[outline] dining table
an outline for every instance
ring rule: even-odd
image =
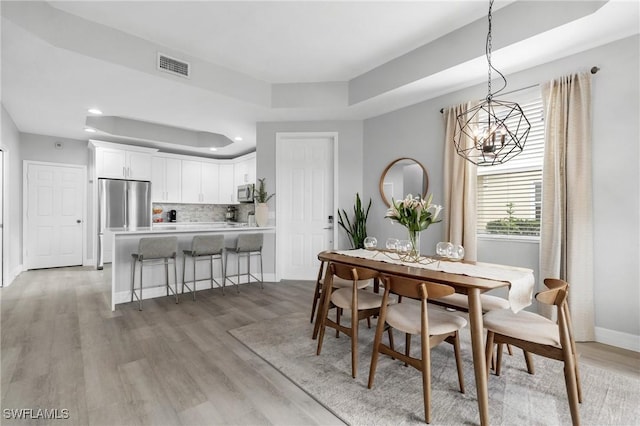
[[[534,284],[533,270],[524,268],[463,260],[452,261],[444,258],[423,256],[405,261],[394,253],[377,249],[337,250],[321,251],[317,258],[324,263],[337,263],[355,267],[371,269],[383,274],[404,277],[422,281],[427,281],[445,284],[454,288],[457,293],[466,294],[468,298],[468,309],[470,333],[480,424],[489,425],[488,376],[484,344],[483,321],[483,312],[480,295],[485,292],[506,286],[509,290],[509,299],[512,310],[517,311],[531,304]],[[325,268],[324,284],[330,283],[330,268]],[[322,295],[330,293],[322,288]]]

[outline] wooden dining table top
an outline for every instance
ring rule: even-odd
[[[358,257],[345,255],[335,251],[323,251],[318,254],[318,259],[327,262],[336,262],[347,265],[371,269],[387,274],[422,280],[446,284],[453,286],[458,293],[467,293],[468,288],[475,288],[483,292],[502,287],[508,286],[510,282],[439,271],[418,267],[389,263],[382,260],[369,259]],[[485,263],[464,260],[463,262],[468,264],[483,265],[490,265]],[[447,261],[433,256],[434,261]]]

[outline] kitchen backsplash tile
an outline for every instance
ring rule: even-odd
[[[168,222],[168,212],[175,209],[177,213],[177,222],[224,222],[226,219],[226,214],[228,205],[214,204],[210,205],[200,204],[187,204],[153,203],[153,209],[161,208],[163,210],[162,215],[164,222]],[[236,222],[247,222],[249,212],[254,212],[254,204],[250,203],[244,204],[236,204]]]

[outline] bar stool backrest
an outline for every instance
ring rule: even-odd
[[[138,255],[141,260],[146,259],[175,258],[177,250],[177,237],[161,237],[141,238],[139,242]]]
[[[195,256],[203,256],[216,255],[221,254],[224,248],[224,235],[201,235],[199,236],[195,236],[192,241],[192,251]]]
[[[263,234],[239,234],[236,248],[235,252],[257,252],[261,251],[263,243]]]

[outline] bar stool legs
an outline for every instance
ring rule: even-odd
[[[235,282],[225,274],[225,281],[229,280],[232,284],[236,285],[237,292],[239,293],[238,283],[240,283],[241,275],[246,275],[247,279],[247,283],[250,283],[252,278],[257,282],[259,282],[262,290],[264,288],[263,283],[264,279],[263,272],[262,250],[263,240],[263,234],[239,234],[236,247],[229,247],[226,249],[225,264],[225,271],[228,271],[227,266],[227,261],[229,253],[236,254],[237,268],[235,276]],[[252,274],[250,266],[251,256],[259,256],[260,262],[260,278],[258,278]],[[240,258],[245,255],[247,259],[247,272],[240,274]]]
[[[141,238],[139,243],[138,252],[132,254],[131,277],[131,302],[133,302],[135,297],[138,301],[138,309],[142,311],[143,291],[143,271],[145,262],[156,262],[161,259],[164,265],[165,279],[165,286],[168,297],[171,291],[175,296],[176,305],[179,301],[177,285],[177,267],[176,263],[177,237],[157,237],[155,238]],[[171,288],[169,281],[169,259],[173,259],[174,273],[174,288]],[[140,279],[138,292],[136,292],[135,283],[136,265],[140,262]]]
[[[223,295],[224,295],[226,265],[223,261],[223,257],[226,259],[224,251],[224,235],[211,235],[207,236],[195,236],[192,241],[192,245],[190,250],[183,250],[183,264],[182,287],[183,294],[185,286],[192,294],[193,300],[195,301],[196,282],[207,280],[207,278],[197,279],[196,274],[196,265],[198,260],[208,258],[209,262],[209,269],[210,273],[209,278],[211,288],[214,289],[214,282],[219,286],[221,286]],[[220,260],[221,269],[222,285],[214,278],[213,271],[213,259]],[[193,262],[193,280],[187,281],[185,277],[186,273],[186,260],[187,256],[191,258]],[[193,287],[190,287],[188,283],[192,283]]]

